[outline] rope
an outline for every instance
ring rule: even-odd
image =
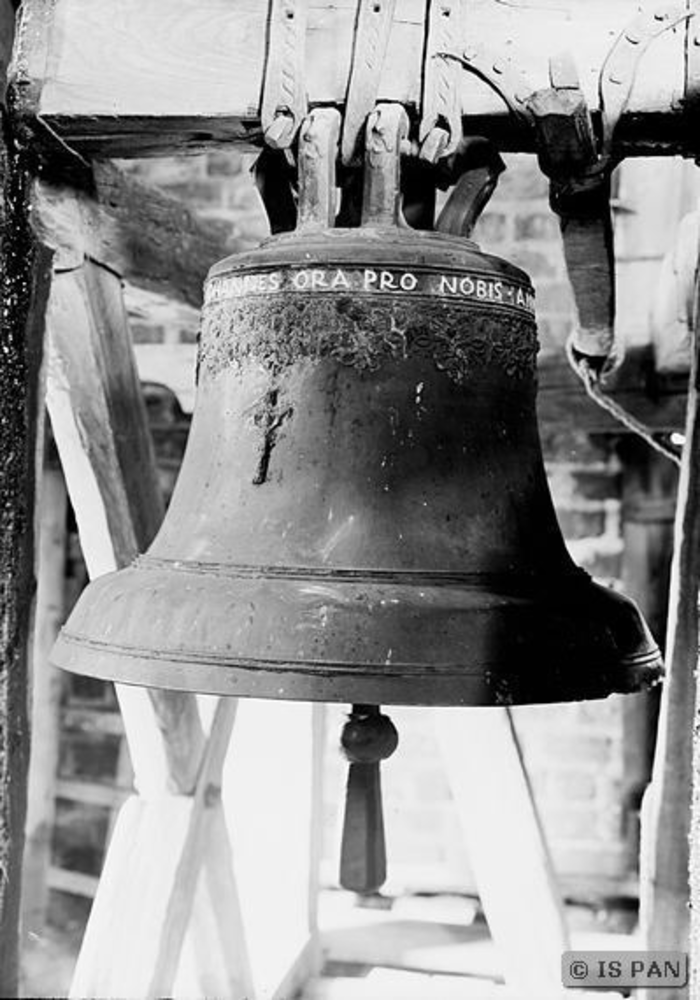
[[[648,445],[678,466],[681,466],[681,457],[678,450],[664,443],[657,438],[649,427],[640,421],[611,397],[603,392],[600,381],[600,376],[591,365],[587,358],[575,354],[570,338],[566,346],[567,357],[572,368],[581,380],[590,399],[613,416],[621,424],[647,442]]]

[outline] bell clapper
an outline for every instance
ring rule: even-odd
[[[386,880],[386,857],[379,762],[391,756],[398,744],[398,733],[390,718],[382,713],[378,706],[357,704],[353,706],[341,736],[341,748],[350,764],[347,784],[340,867],[340,883],[343,888],[365,895],[375,893]]]

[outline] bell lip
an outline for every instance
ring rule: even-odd
[[[399,671],[389,675],[369,665],[356,664],[330,672],[327,665],[297,662],[252,660],[246,663],[230,658],[215,662],[211,656],[196,662],[188,652],[176,658],[161,651],[151,651],[98,642],[74,635],[63,628],[51,652],[51,664],[67,671],[132,686],[236,697],[348,704],[358,699],[349,688],[353,682],[361,689],[361,701],[367,704],[426,707],[499,707],[523,705],[554,704],[603,699],[613,694],[631,694],[651,689],[662,682],[664,674],[659,651],[629,658],[610,675],[603,675],[597,683],[582,684],[578,676],[568,685],[547,686],[546,682],[525,684],[516,696],[499,694],[498,680],[489,680],[484,669],[468,671],[463,666],[435,675],[428,672],[409,677]],[[136,680],[129,666],[144,665],[149,673],[147,682],[141,675]]]
[[[266,238],[257,248],[232,254],[213,264],[206,277],[205,284],[214,278],[250,268],[311,264],[314,259],[314,250],[323,249],[323,264],[360,267],[370,263],[410,267],[418,271],[434,268],[481,270],[485,277],[506,278],[517,281],[534,292],[531,278],[524,270],[505,258],[482,251],[475,241],[450,234],[389,226],[385,227],[330,228],[321,230],[299,231],[277,234]],[[426,261],[416,260],[416,240],[436,259]],[[378,258],[373,261],[364,261],[357,253],[371,248]],[[290,261],[287,257],[288,252],[297,248],[298,252]],[[405,260],[400,258],[403,253],[414,256]]]
[[[537,593],[512,598],[489,587],[417,586],[396,581],[371,584],[338,579],[334,592],[310,590],[302,580],[290,579],[193,575],[183,590],[182,567],[176,574],[138,563],[93,581],[80,598],[51,653],[51,662],[64,669],[125,683],[175,689],[264,698],[418,705],[538,704],[604,697],[611,693],[630,693],[656,684],[662,677],[661,656],[633,601],[587,580],[584,570],[564,573],[553,593],[563,597],[554,620]],[[308,616],[308,607],[321,600],[337,609],[334,626],[306,633],[298,627]],[[267,630],[257,634],[248,616],[231,619],[230,608],[256,606],[263,622],[278,622],[273,643]],[[186,594],[188,620],[201,626],[196,639],[191,626],[180,628],[185,607],[174,598]],[[555,632],[546,643],[532,642],[533,631],[555,624]],[[147,595],[154,610],[146,621],[133,614]],[[514,638],[497,647],[489,639],[495,629]],[[435,656],[434,635],[440,635],[441,656]],[[581,618],[586,603],[591,617]]]

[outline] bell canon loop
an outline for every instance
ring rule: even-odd
[[[637,690],[661,678],[660,654],[635,604],[595,582],[572,563],[559,530],[545,475],[536,419],[536,337],[533,290],[526,273],[460,237],[390,225],[372,213],[359,228],[302,227],[213,266],[206,284],[199,351],[196,406],[183,466],[162,529],[146,554],[128,568],[93,581],[79,600],[53,651],[55,665],[124,683],[242,696],[391,705],[487,705],[566,701]]]

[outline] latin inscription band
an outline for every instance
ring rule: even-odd
[[[450,300],[473,301],[481,305],[510,308],[530,316],[534,315],[534,296],[531,287],[506,280],[473,272],[464,271],[439,273],[387,268],[363,268],[315,267],[311,268],[290,268],[249,273],[217,275],[207,281],[205,291],[205,304],[215,305],[227,300],[253,296],[273,296],[278,293],[383,294],[408,297],[425,296]]]

